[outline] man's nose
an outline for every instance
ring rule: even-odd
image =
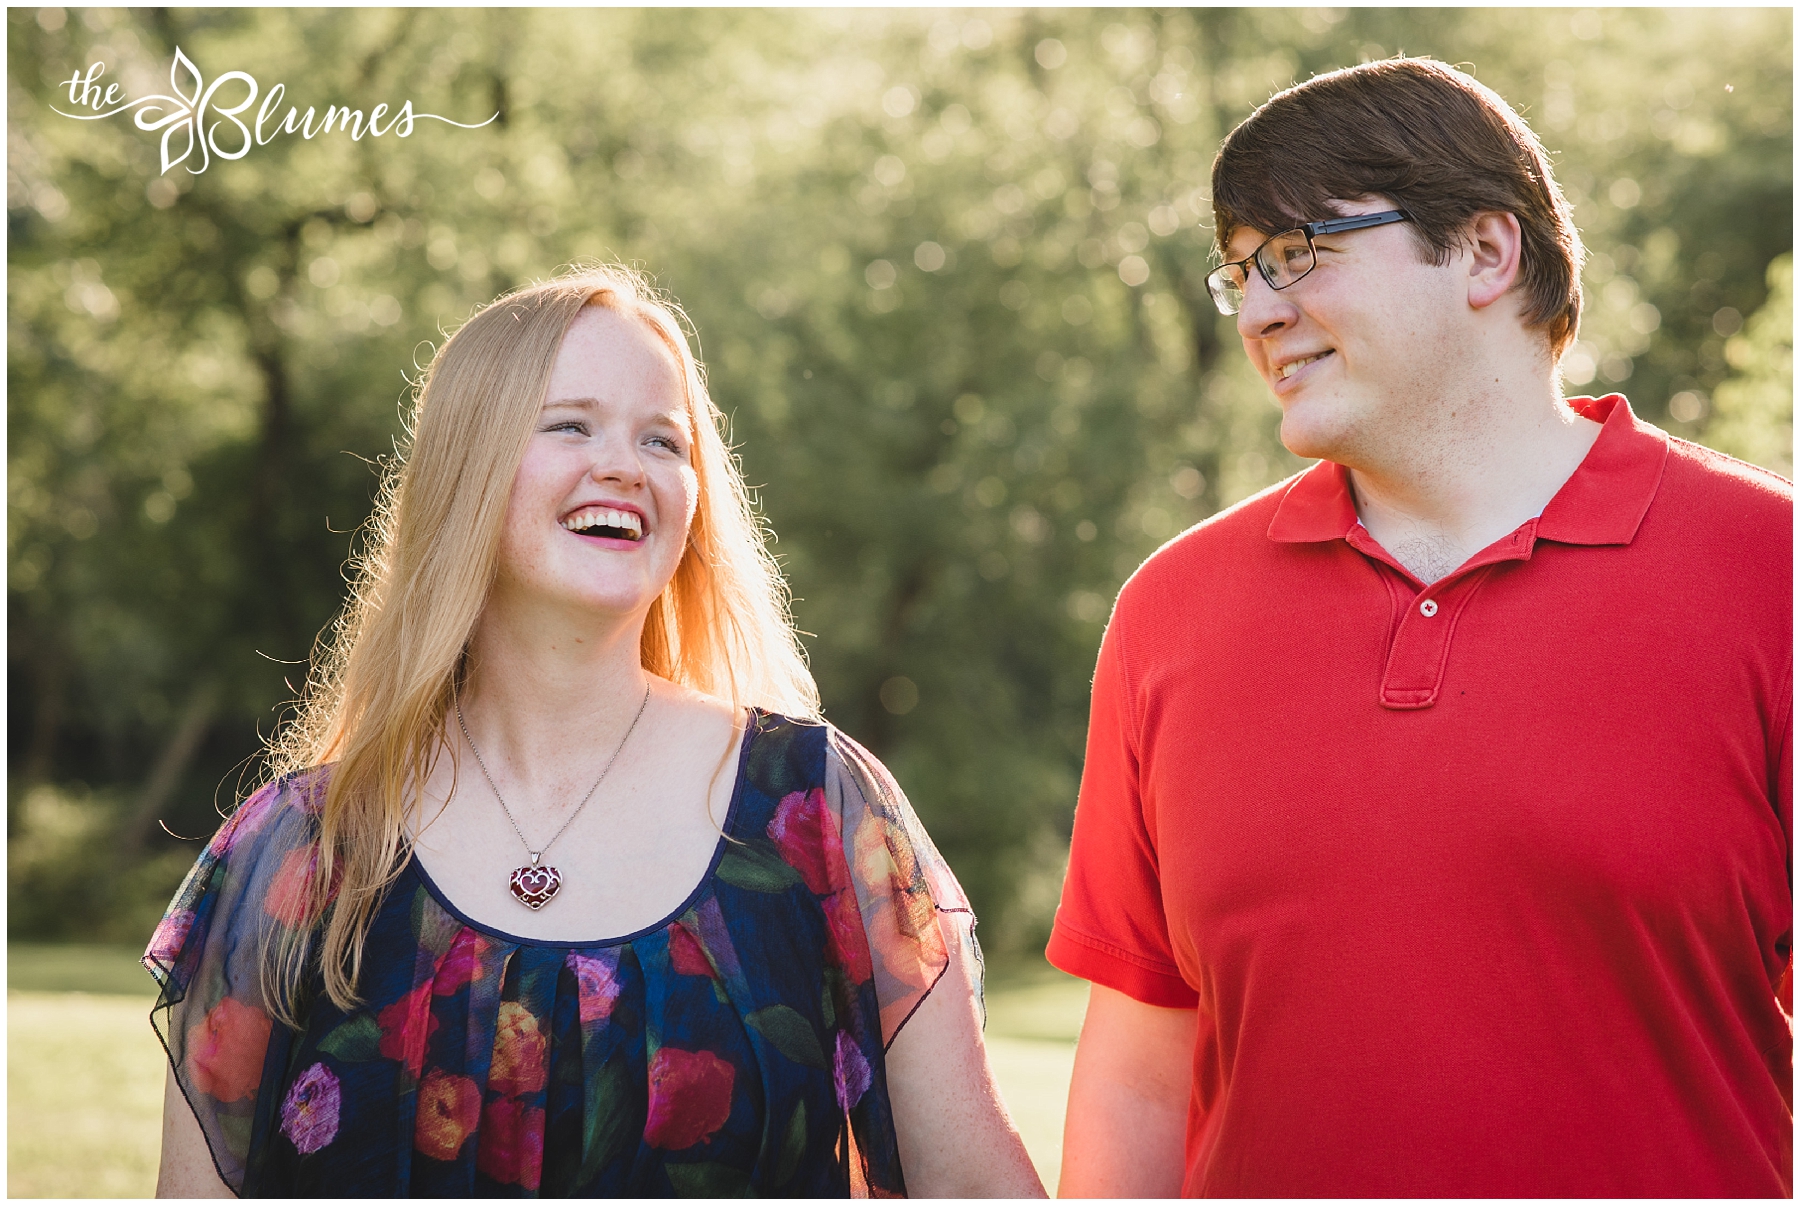
[[[1252,270],[1248,275],[1243,288],[1243,300],[1237,315],[1237,326],[1242,339],[1262,338],[1276,333],[1299,320],[1297,309],[1283,292],[1275,290],[1264,280],[1259,272]]]

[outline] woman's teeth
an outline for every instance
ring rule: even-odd
[[[609,509],[583,510],[561,522],[565,529],[578,533],[634,540],[641,540],[643,532],[642,520],[636,513]]]

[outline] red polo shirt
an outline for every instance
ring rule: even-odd
[[[1617,395],[1572,403],[1604,426],[1591,452],[1541,515],[1429,586],[1404,571],[1359,525],[1342,467],[1325,462],[1193,528],[1153,556],[1124,587],[1101,649],[1070,867],[1048,954],[1056,966],[1155,1005],[1199,1008],[1183,1193],[1227,1196],[1790,1195],[1792,1030],[1776,997],[1790,962],[1792,496],[1789,482],[1643,425]]]

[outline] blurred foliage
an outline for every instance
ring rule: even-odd
[[[1793,431],[1792,355],[1793,351],[1793,261],[1790,253],[1770,263],[1768,272],[1769,298],[1739,333],[1726,340],[1724,356],[1735,372],[1716,391],[1713,416],[1705,429],[1705,442],[1716,449],[1771,469],[1792,479]],[[1699,409],[1698,398],[1690,406]]]
[[[176,845],[153,826],[200,836],[241,786],[342,594],[340,571],[398,430],[407,378],[473,305],[580,257],[621,257],[651,269],[693,315],[713,386],[774,529],[830,717],[889,761],[984,914],[990,945],[1019,948],[1041,936],[1054,903],[1080,767],[1092,660],[1114,592],[1139,561],[1173,533],[1300,467],[1275,440],[1277,414],[1205,296],[1207,175],[1218,139],[1273,91],[1330,68],[1405,51],[1463,64],[1521,108],[1550,146],[1593,255],[1581,341],[1564,364],[1570,389],[1629,388],[1641,415],[1788,470],[1788,300],[1771,301],[1766,270],[1791,249],[1791,13],[1781,10],[889,10],[8,10],[10,834],[26,843],[11,879],[14,933],[86,932],[92,921],[52,890],[72,822],[24,789],[54,783],[63,801],[111,800],[80,842],[122,867],[161,868]],[[160,170],[158,139],[125,117],[71,120],[70,77],[101,61],[129,99],[166,91],[177,46],[210,81],[232,70],[287,89],[279,107],[412,105],[483,129],[420,121],[410,135],[280,134],[235,159]]]
[[[6,844],[11,934],[74,937],[86,942],[139,943],[140,949],[193,860],[193,849],[163,847],[128,858],[108,857],[119,849],[120,809],[112,793],[92,792],[81,787],[41,783],[16,791],[9,807],[17,812],[16,830]]]

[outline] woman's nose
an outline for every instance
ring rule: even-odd
[[[633,486],[641,484],[644,479],[644,467],[634,444],[629,439],[608,437],[598,441],[590,475],[596,482],[614,481],[622,485]]]

